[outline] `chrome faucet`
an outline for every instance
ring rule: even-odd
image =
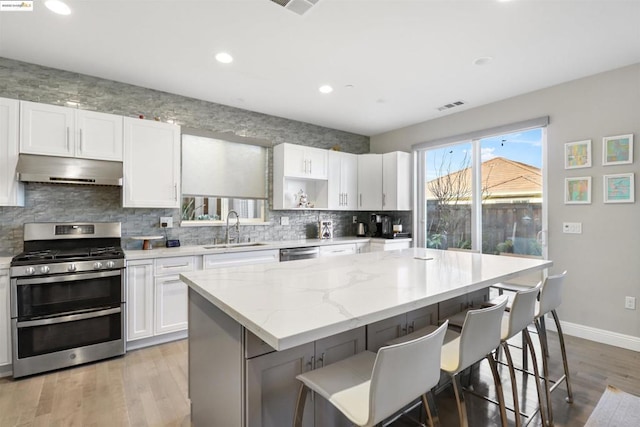
[[[231,209],[228,213],[226,220],[226,231],[225,238],[226,244],[230,243],[229,223],[229,219],[232,213],[233,214],[234,214],[236,218],[235,231],[236,229],[236,242],[239,242],[240,238],[239,227],[239,216],[237,212]]]

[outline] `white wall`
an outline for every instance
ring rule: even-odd
[[[563,302],[559,314],[567,333],[640,351],[640,185],[640,64],[631,66],[581,79],[379,135],[371,138],[371,151],[379,153],[397,150],[409,151],[411,145],[542,116],[549,116],[547,168],[548,172],[549,234],[549,258],[555,262],[551,274],[567,269],[568,273]],[[604,204],[602,176],[606,174],[634,172],[637,191],[636,202],[632,204]],[[602,167],[602,137],[633,133],[635,138],[634,164]],[[592,203],[588,205],[564,205],[564,178],[572,176],[592,176]],[[592,139],[592,168],[565,170],[563,160],[564,143]],[[563,222],[582,222],[581,235],[563,234],[561,228]],[[632,311],[623,309],[625,296],[635,296],[638,300],[638,309]]]

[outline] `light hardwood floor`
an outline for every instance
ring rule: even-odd
[[[190,426],[189,407],[187,396],[187,342],[183,340],[163,345],[130,352],[123,357],[18,380],[7,378],[0,379],[0,426]],[[640,353],[609,346],[567,336],[567,343],[574,396],[574,404],[564,403],[565,389],[562,385],[552,394],[555,425],[561,427],[583,426],[608,383],[632,394],[640,395]],[[493,405],[473,396],[466,396],[471,426],[499,426],[498,413]],[[446,390],[436,398],[443,426],[458,426],[452,392]],[[491,380],[487,367],[482,366],[472,374],[472,383],[477,391],[491,393]],[[552,379],[561,372],[556,334],[550,333]],[[535,398],[533,385],[530,381],[522,400],[530,407]],[[529,426],[540,426],[539,418],[535,417]],[[411,425],[400,419],[393,426]],[[510,390],[507,383],[505,391],[509,403]]]

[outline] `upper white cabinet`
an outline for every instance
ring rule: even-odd
[[[290,209],[307,208],[326,209],[328,205],[328,166],[328,151],[320,149],[284,143],[273,147],[273,209]],[[300,193],[304,193],[310,205],[300,207]]]
[[[34,154],[85,158],[103,160],[122,161],[123,151],[123,117],[115,115],[90,111],[80,110],[59,106],[21,101],[21,116],[20,152]]]
[[[18,128],[19,124],[19,101],[10,99],[0,98],[0,206],[24,206],[24,186],[16,178],[16,165],[18,160],[19,148]]]
[[[392,152],[383,154],[382,159],[382,175],[383,179],[382,186],[382,210],[411,210],[411,154],[404,152]]]
[[[383,160],[381,154],[363,154],[358,156],[358,210],[382,210],[382,197],[383,179],[382,170]]]
[[[277,146],[278,151],[282,151],[283,165],[284,176],[315,179],[328,179],[328,154],[327,150],[304,146],[284,143]]]
[[[358,209],[357,203],[358,195],[358,156],[354,154],[334,151],[328,151],[328,208],[334,210],[354,210]]]
[[[180,208],[180,127],[176,125],[154,121],[128,118],[124,118],[124,152],[123,207]]]

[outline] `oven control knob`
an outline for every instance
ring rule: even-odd
[[[45,265],[46,266],[41,266],[40,269],[39,269],[42,274],[46,274],[49,273],[50,269],[49,267]]]
[[[93,266],[94,269],[97,270],[101,269],[103,266],[104,265],[100,262],[95,262]]]
[[[75,272],[77,270],[77,266],[73,263],[69,265],[67,269],[70,272]]]
[[[112,269],[115,267],[115,262],[113,261],[107,261],[106,266],[107,268]]]
[[[35,274],[36,270],[34,267],[28,267],[25,269],[25,273],[28,275],[32,275]]]

